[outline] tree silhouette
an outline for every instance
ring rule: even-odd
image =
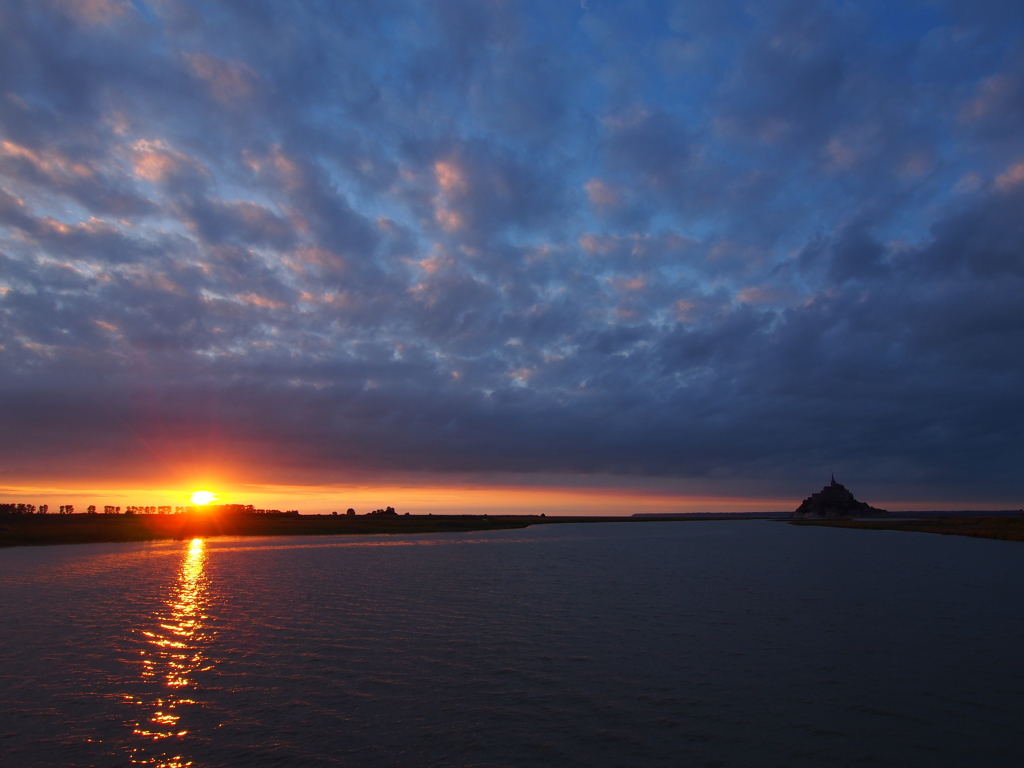
[[[31,504],[21,503],[6,503],[4,504],[0,504],[0,513],[13,514],[34,514],[36,510],[35,506]]]

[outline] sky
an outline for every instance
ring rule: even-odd
[[[0,11],[0,498],[21,501],[64,498],[184,504],[183,492],[210,485],[237,502],[302,500],[309,511],[390,503],[408,510],[534,509],[607,512],[791,508],[835,475],[863,500],[896,508],[1018,508],[1024,503],[1024,19],[1018,1],[709,2],[451,0],[356,3],[236,0],[3,0]]]

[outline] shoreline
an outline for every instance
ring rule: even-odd
[[[793,519],[777,513],[693,513],[621,516],[464,515],[408,515],[392,516],[204,514],[155,515],[107,515],[85,514],[61,515],[0,515],[0,548],[68,544],[133,542],[217,536],[264,536],[367,535],[471,532],[520,529],[535,525],[626,522],[630,523],[726,520],[770,520],[794,525],[930,533],[956,535],[1012,541],[1024,541],[1024,516],[1017,513],[928,513],[893,519]]]
[[[519,529],[538,524],[555,525],[562,524],[623,522],[638,523],[677,520],[724,519],[718,514],[661,515],[656,517],[622,516],[460,515],[404,515],[390,516],[219,514],[121,515],[81,514],[68,515],[0,515],[0,548],[65,544],[133,542],[215,536],[373,535],[461,532]]]
[[[869,530],[884,530],[962,536],[1010,541],[1024,541],[1024,517],[1018,511],[994,514],[930,513],[892,519],[844,519],[820,520],[800,519],[788,520],[790,524],[798,526],[812,526]]]

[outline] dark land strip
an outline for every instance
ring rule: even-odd
[[[404,534],[484,531],[523,528],[534,525],[588,523],[763,519],[784,520],[784,513],[720,513],[716,514],[645,514],[629,516],[452,515],[337,515],[188,514],[162,515],[114,515],[92,514],[53,515],[0,514],[0,547],[85,543],[128,542],[218,536],[264,536]],[[937,533],[1017,541],[1024,541],[1024,517],[1013,512],[991,515],[932,516],[915,519],[867,520],[786,520],[794,525],[801,525]]]
[[[131,542],[166,539],[178,540],[214,536],[281,536],[359,534],[389,534],[455,532],[523,528],[535,521],[533,517],[435,516],[357,516],[200,514],[165,515],[105,515],[101,514],[45,515],[0,515],[0,547],[34,545],[111,542]]]
[[[353,515],[237,514],[198,513],[163,515],[110,515],[100,514],[40,515],[0,514],[0,547],[80,543],[125,542],[217,536],[270,536],[399,534],[467,532],[525,528],[532,525],[597,522],[625,522],[638,523],[670,519],[722,519],[723,515],[668,515],[627,517],[511,515]]]
[[[877,530],[888,530],[956,535],[1012,541],[1024,541],[1024,516],[1018,513],[1001,513],[982,515],[975,514],[950,516],[944,515],[924,516],[912,519],[832,520],[820,520],[806,519],[789,521],[791,525],[806,526],[817,526]]]

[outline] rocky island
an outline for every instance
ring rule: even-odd
[[[822,490],[805,499],[797,509],[792,513],[791,517],[800,519],[886,517],[888,512],[882,509],[876,508],[857,500],[850,491],[836,481],[833,474],[829,485],[824,486]]]

